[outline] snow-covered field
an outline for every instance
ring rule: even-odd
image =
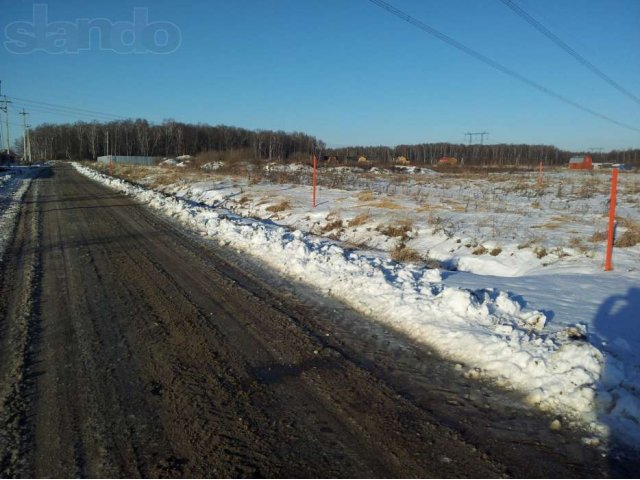
[[[345,168],[324,169],[319,174],[335,188],[319,187],[317,208],[311,208],[309,180],[309,167],[302,165],[267,165],[265,174],[272,182],[255,175],[250,178],[224,176],[214,171],[153,167],[135,169],[136,186],[76,164],[77,170],[118,190],[123,191],[176,218],[212,240],[255,255],[284,274],[314,286],[458,362],[470,378],[488,378],[523,393],[530,404],[558,414],[594,433],[584,441],[596,443],[610,434],[632,443],[640,441],[640,284],[640,246],[633,241],[640,232],[640,174],[627,172],[620,175],[618,243],[614,256],[614,272],[602,271],[610,173],[547,172],[541,184],[535,173],[483,175],[440,175],[433,171],[410,169],[402,175],[380,170],[359,175]],[[115,175],[128,173],[121,167]],[[437,262],[442,268],[427,268]]]

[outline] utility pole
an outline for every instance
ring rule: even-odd
[[[106,134],[106,156],[109,156],[109,132],[107,129]]]
[[[0,108],[5,112],[6,126],[6,136],[7,154],[10,154],[10,141],[9,118],[9,111],[8,104],[13,102],[9,101],[8,100],[6,94],[5,96],[4,94],[4,99],[3,101],[4,105]]]
[[[29,158],[28,151],[28,132],[26,120],[26,116],[30,113],[25,112],[24,108],[19,114],[23,116],[23,127],[24,131],[23,138],[23,163],[26,159],[27,163],[31,163],[31,159]]]

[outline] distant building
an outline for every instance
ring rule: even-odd
[[[596,169],[611,169],[613,168],[613,164],[611,163],[593,163],[593,168]]]
[[[591,155],[580,155],[576,156],[570,158],[569,164],[569,168],[576,170],[593,170],[593,163]]]
[[[97,158],[98,163],[110,164],[111,163],[119,164],[152,165],[156,165],[156,157],[142,156],[127,156],[110,155],[106,156],[101,156]]]

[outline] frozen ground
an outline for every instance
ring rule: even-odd
[[[640,245],[615,248],[614,272],[602,272],[609,179],[609,173],[561,172],[546,174],[541,184],[535,174],[506,174],[482,176],[439,175],[411,170],[401,176],[384,170],[356,175],[348,169],[321,170],[322,180],[334,188],[320,187],[317,208],[310,207],[310,187],[298,184],[308,182],[308,166],[268,165],[265,174],[242,178],[175,168],[118,169],[115,174],[128,176],[143,186],[135,186],[76,165],[80,171],[152,205],[218,242],[258,256],[283,273],[306,282],[428,345],[459,363],[469,377],[485,377],[524,393],[531,405],[554,411],[591,430],[595,438],[584,440],[595,443],[611,433],[632,443],[640,440],[640,334],[636,324],[640,319]],[[632,244],[640,214],[640,175],[633,173],[621,174],[618,240],[621,245]],[[427,269],[435,260],[445,268]]]

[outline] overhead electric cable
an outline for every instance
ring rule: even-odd
[[[110,117],[114,119],[125,119],[126,117],[119,115],[81,108],[62,105],[39,101],[9,96],[16,104],[23,104],[56,110],[72,112],[82,114],[86,116],[95,115],[102,117]]]
[[[19,103],[18,102],[17,106],[28,108],[34,112],[67,117],[74,118],[81,121],[87,121],[94,120],[103,122],[110,121],[116,121],[117,119],[108,118],[104,117],[98,117],[95,115],[87,114],[83,114],[76,112],[72,112],[60,110],[50,109],[43,107],[37,107],[30,105]]]
[[[103,122],[122,120],[118,118],[104,117],[94,114],[84,113],[52,108],[51,107],[37,106],[30,104],[20,102],[16,102],[15,105],[21,108],[27,108],[35,112],[48,114],[68,117],[77,119],[80,121],[89,121],[93,120]]]
[[[369,1],[410,24],[448,44],[449,45],[503,73],[524,83],[552,97],[587,113],[621,127],[640,133],[640,128],[618,121],[606,115],[600,113],[588,107],[582,105],[564,96],[553,91],[534,81],[529,79],[482,54],[470,48],[441,32],[395,7],[383,0],[369,0]]]
[[[620,92],[640,105],[640,98],[635,95],[626,89],[581,55],[556,35],[548,29],[519,6],[511,0],[499,0],[508,7],[515,13],[565,51],[584,66]]]

